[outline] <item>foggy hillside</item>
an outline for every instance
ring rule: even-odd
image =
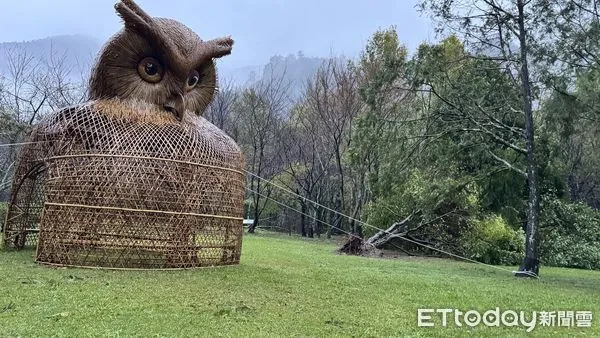
[[[88,36],[78,35],[62,35],[37,40],[21,42],[10,42],[0,43],[0,74],[9,77],[11,73],[10,60],[12,55],[13,59],[16,55],[25,55],[40,62],[51,62],[52,58],[64,62],[64,67],[69,70],[73,77],[79,79],[82,73],[89,69],[103,44],[103,42]],[[292,96],[296,96],[302,89],[307,79],[311,77],[326,58],[314,57],[307,57],[301,52],[284,56],[276,55],[271,57],[267,65],[250,65],[236,68],[217,64],[220,79],[232,82],[236,85],[244,87],[255,83],[271,76],[279,77],[284,75],[284,81],[290,84],[291,88],[290,92]]]
[[[94,59],[102,44],[99,40],[87,36],[77,35],[60,35],[31,41],[19,42],[8,42],[0,43],[0,74],[9,76],[11,73],[10,60],[12,55],[13,59],[18,55],[26,55],[34,60],[38,62],[50,62],[53,57],[55,61],[60,61],[64,62],[64,66],[70,71],[73,76],[80,77],[81,71],[87,70]]]

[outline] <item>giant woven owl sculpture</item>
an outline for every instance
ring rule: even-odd
[[[216,89],[215,59],[230,54],[233,42],[229,37],[204,42],[191,30],[177,21],[149,16],[131,0],[122,0],[114,6],[124,22],[124,28],[111,38],[100,53],[90,79],[89,102],[53,113],[36,125],[20,155],[16,169],[4,232],[5,246],[20,248],[29,243],[37,243],[36,261],[45,264],[118,268],[185,268],[238,263],[240,258],[244,188],[243,157],[236,143],[222,131],[200,116],[212,99]]]

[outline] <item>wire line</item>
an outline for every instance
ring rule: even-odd
[[[259,176],[249,171],[243,170],[248,174],[265,182],[289,194],[300,198],[307,202],[309,202],[316,206],[320,207],[353,221],[357,222],[372,229],[382,232],[423,247],[457,258],[506,272],[514,273],[516,272],[499,266],[496,266],[478,261],[437,248],[416,241],[397,234],[391,233],[386,230],[377,227],[330,208],[327,207],[315,201],[311,200],[277,184]],[[296,210],[291,207],[285,206],[293,210]],[[280,205],[284,203],[276,202]],[[536,274],[527,274],[531,276]],[[518,271],[524,273],[524,272]]]

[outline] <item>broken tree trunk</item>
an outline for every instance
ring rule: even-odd
[[[412,219],[421,212],[419,210],[413,212],[402,221],[396,222],[386,229],[378,232],[365,241],[360,237],[353,235],[352,234],[338,251],[348,254],[368,256],[380,256],[381,254],[380,248],[394,238],[402,237],[406,237],[410,231],[415,229],[410,227]]]

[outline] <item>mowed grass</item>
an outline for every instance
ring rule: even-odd
[[[300,239],[277,235],[245,235],[241,265],[237,266],[180,271],[119,271],[65,268],[51,268],[33,263],[32,250],[0,252],[0,336],[38,337],[43,336],[302,336],[444,336],[600,336],[600,272],[552,268],[543,268],[540,280],[516,279],[510,273],[475,264],[437,259],[378,259],[335,255],[335,244],[325,241]],[[591,310],[595,316],[591,328],[538,327],[531,333],[526,333],[524,327],[456,327],[451,319],[447,328],[441,327],[439,318],[433,328],[417,327],[417,308],[452,308],[484,311],[498,307],[503,310],[530,311]]]

